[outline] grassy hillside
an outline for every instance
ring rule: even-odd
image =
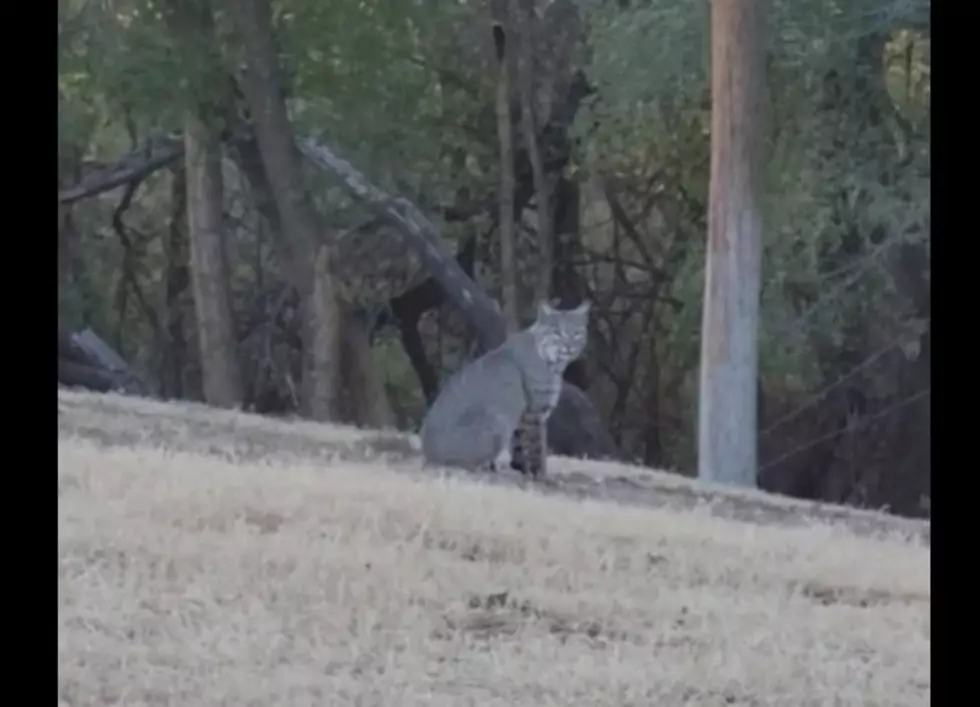
[[[930,593],[928,524],[746,493],[724,493],[672,476],[624,466],[553,459],[554,479],[529,488],[510,476],[493,480],[423,469],[410,436],[260,419],[243,414],[62,391],[59,396],[59,693],[63,704],[284,705],[927,705],[930,698]]]

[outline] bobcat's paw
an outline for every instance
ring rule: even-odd
[[[491,470],[495,473],[510,469],[511,464],[511,454],[509,449],[505,447],[490,464]]]
[[[545,460],[541,459],[537,463],[533,462],[526,464],[522,471],[525,476],[529,476],[535,479],[540,479],[546,476],[547,469]]]

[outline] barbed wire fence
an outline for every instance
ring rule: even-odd
[[[915,240],[902,229],[895,229],[879,242],[869,245],[867,251],[813,277],[820,295],[803,307],[803,311],[781,325],[769,327],[766,336],[770,339],[786,338],[805,341],[804,335],[822,327],[827,334],[827,320],[819,316],[850,299],[852,305],[861,295],[857,290],[863,280],[876,273],[888,276],[886,257],[895,254],[897,248]],[[919,317],[906,314],[886,323],[887,340],[869,352],[863,353],[861,359],[825,384],[810,392],[789,411],[778,415],[775,420],[764,422],[759,434],[760,451],[764,442],[774,442],[783,429],[820,405],[847,384],[866,385],[860,381],[863,376],[873,374],[888,362],[890,353],[901,352],[907,357],[914,357],[910,350],[918,346],[931,325],[931,316]],[[932,385],[926,380],[920,388],[909,394],[896,390],[894,395],[884,394],[881,400],[894,399],[879,409],[861,413],[837,429],[829,431],[817,425],[802,442],[788,449],[779,449],[779,443],[766,445],[768,454],[760,458],[759,477],[799,455],[849,434],[862,433],[869,434],[874,424],[930,397]],[[639,262],[625,254],[585,247],[583,253],[592,266],[604,266],[612,269],[625,267],[644,272],[648,278],[656,276],[649,263]],[[607,351],[613,359],[599,363],[598,370],[618,387],[632,376],[634,371],[614,371],[616,361],[637,360],[633,349],[630,353]],[[616,312],[608,312],[610,326],[628,321],[631,317],[618,310],[630,308],[645,297],[623,281]],[[646,428],[677,429],[677,421],[654,420],[643,423]],[[613,225],[610,220],[599,218],[589,225],[589,229],[603,230]],[[703,283],[704,267],[696,267],[692,280]],[[634,378],[631,384],[638,390],[644,383]],[[616,300],[616,295],[608,292],[604,295]],[[584,229],[586,241],[590,236],[588,229]],[[680,430],[682,434],[689,434],[692,430]]]

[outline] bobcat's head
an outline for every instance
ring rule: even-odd
[[[588,318],[591,303],[587,301],[573,309],[565,310],[554,309],[546,301],[539,304],[537,318],[531,329],[535,339],[539,355],[551,365],[559,370],[563,370],[569,363],[581,356],[587,342]]]

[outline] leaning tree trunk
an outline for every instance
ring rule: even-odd
[[[699,478],[747,486],[756,485],[757,465],[757,398],[758,336],[761,254],[761,221],[758,194],[761,102],[764,72],[762,27],[765,17],[764,0],[713,0],[711,19],[712,142],[707,263],[702,330],[699,415]]]
[[[323,241],[318,217],[310,195],[304,185],[293,133],[283,97],[285,87],[278,61],[273,32],[269,0],[247,0],[228,5],[243,48],[246,70],[241,84],[254,121],[259,149],[279,213],[292,279],[301,297],[301,314],[304,326],[304,355],[303,408],[312,418],[322,420],[335,418],[338,407],[337,379],[340,351],[340,307],[331,252]]]

